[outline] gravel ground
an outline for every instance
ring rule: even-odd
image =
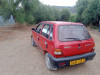
[[[31,46],[30,38],[31,34],[31,27],[27,27],[22,30],[13,29],[7,30],[0,30],[0,75],[100,75],[100,49],[99,51],[100,47],[100,33],[96,31],[92,30],[89,30],[95,41],[96,45],[96,54],[97,52],[96,56],[93,61],[90,61],[79,65],[71,66],[57,70],[58,71],[51,71],[47,70],[46,66],[45,65],[44,55],[39,50],[38,48],[34,47]]]

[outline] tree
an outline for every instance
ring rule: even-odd
[[[70,18],[71,23],[72,22],[75,22],[76,20],[76,14],[72,14]]]
[[[67,10],[66,9],[61,11],[61,12],[55,8],[52,7],[48,5],[45,5],[39,2],[39,0],[0,0],[0,14],[3,18],[5,22],[6,21],[9,20],[12,15],[13,17],[15,21],[15,22],[19,22],[23,24],[23,23],[30,24],[37,23],[41,21],[50,21],[59,20],[63,20],[68,21],[70,17],[70,12]]]
[[[83,11],[87,8],[88,4],[88,0],[78,0],[78,2],[76,4],[76,12],[77,10],[76,21],[78,22],[82,22],[83,18],[82,20],[82,15]]]
[[[15,0],[0,0],[0,8],[1,12],[0,12],[3,17],[4,21],[8,20],[11,16],[12,15],[15,19],[15,15],[14,17],[16,10],[17,12],[17,10],[19,3],[23,0],[16,0],[16,2],[13,1]]]
[[[25,14],[25,22],[29,24],[33,24],[35,21],[35,14],[38,10],[39,8],[39,4],[40,4],[38,0],[25,0],[22,2],[22,6],[24,10]]]
[[[35,13],[36,21],[37,23],[43,21],[51,21],[55,20],[55,16],[54,15],[53,10],[50,6],[41,4],[39,7],[38,11]]]
[[[84,23],[86,25],[91,25],[89,24],[94,25],[99,25],[98,22],[99,24],[100,16],[100,11],[99,13],[100,9],[100,0],[78,0],[77,4],[76,8],[77,6],[77,12],[76,21]]]
[[[63,9],[61,12],[61,20],[64,21],[69,21],[70,17],[70,13],[67,9]]]
[[[60,21],[61,19],[61,14],[60,10],[59,10],[55,8],[53,8],[53,10],[54,16],[56,21]]]
[[[16,23],[17,22],[24,23],[25,22],[30,23],[34,21],[34,16],[33,15],[37,10],[39,8],[37,8],[40,2],[37,0],[0,0],[0,8],[1,12],[0,10],[0,15],[3,16],[4,21],[8,21],[6,20],[10,19],[11,15],[12,15]]]
[[[100,16],[99,12],[100,10],[98,10],[100,7],[98,7],[100,2],[99,0],[94,1],[96,0],[92,0],[87,9],[83,12],[82,16],[83,18],[87,24],[91,24],[89,23],[96,25],[97,24],[98,26]]]

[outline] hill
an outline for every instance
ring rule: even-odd
[[[74,6],[75,7],[65,6],[51,6],[60,10],[64,9],[68,9],[71,13],[71,14],[75,14],[76,12],[76,7]]]

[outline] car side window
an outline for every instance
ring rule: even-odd
[[[50,26],[48,25],[44,25],[43,29],[42,30],[42,35],[47,38],[49,37],[50,30]]]
[[[50,40],[52,40],[53,36],[53,26],[51,26],[50,34],[49,39]]]
[[[40,34],[43,24],[39,24],[36,29],[36,32]]]

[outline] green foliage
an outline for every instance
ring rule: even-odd
[[[81,14],[82,16],[83,11],[87,8],[88,4],[88,0],[78,0],[78,2],[76,4],[76,8],[77,12],[76,21],[78,22],[82,22],[82,19],[83,21]]]
[[[76,20],[76,14],[72,14],[70,18],[71,23],[72,22],[75,22]]]
[[[30,23],[34,22],[34,18],[35,19],[33,15],[34,15],[35,11],[36,13],[38,9],[39,1],[37,0],[0,0],[0,15],[3,16],[4,21],[10,20],[9,19],[11,16],[12,15],[15,21],[15,22],[26,23]]]
[[[54,8],[53,9],[54,16],[56,21],[60,21],[61,19],[61,13],[58,9]]]
[[[46,21],[50,21],[55,20],[55,15],[54,17],[53,9],[49,6],[40,4],[42,5],[39,6],[39,10],[35,13],[36,21],[37,22]]]
[[[98,25],[100,18],[100,0],[78,0],[77,4],[76,8],[77,6],[77,13],[76,20],[77,22],[81,22],[85,24],[86,25],[91,25],[89,24],[98,26],[99,24]]]
[[[91,28],[94,29],[99,29],[99,27],[97,26],[92,25]]]
[[[14,20],[20,23],[24,24],[25,16],[25,12],[22,10],[18,10],[20,11],[16,11],[13,16],[14,16]],[[22,15],[22,13],[23,13],[23,14]]]
[[[70,19],[70,13],[67,9],[63,9],[61,12],[61,20],[64,21],[69,21]]]
[[[70,17],[70,13],[69,10],[67,10],[65,9],[60,12],[61,11],[57,9],[47,5],[45,5],[39,2],[39,0],[0,0],[0,14],[3,18],[5,22],[6,21],[9,20],[12,15],[16,23],[17,22],[22,23],[22,24],[26,23],[27,25],[40,22],[41,21],[55,21],[53,20],[59,21],[57,20],[69,21]]]

